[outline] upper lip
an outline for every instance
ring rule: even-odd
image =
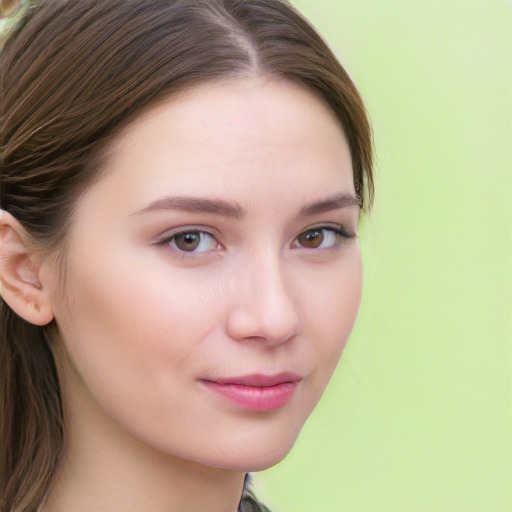
[[[209,382],[211,382],[222,385],[236,385],[256,387],[270,387],[289,382],[297,382],[302,379],[302,375],[292,372],[283,372],[275,374],[251,374],[242,376],[223,378],[203,379]]]

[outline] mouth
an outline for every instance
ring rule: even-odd
[[[205,387],[211,391],[243,409],[257,411],[270,411],[281,408],[291,401],[299,383],[302,379],[301,375],[289,372],[285,372],[272,375],[255,374],[237,377],[213,379],[211,380],[206,379],[201,381]]]

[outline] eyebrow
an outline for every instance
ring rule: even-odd
[[[144,208],[135,212],[137,214],[162,210],[176,210],[197,213],[206,213],[239,219],[244,219],[246,212],[243,207],[236,202],[231,202],[221,199],[204,198],[183,196],[169,196],[155,201]],[[361,200],[354,195],[345,193],[341,193],[309,204],[302,207],[299,212],[299,216],[308,216],[348,207],[361,206]]]
[[[341,193],[325,199],[311,203],[302,207],[299,213],[302,216],[309,216],[343,208],[356,206],[360,207],[362,206],[361,201],[358,197],[352,194],[345,193]]]
[[[170,196],[155,201],[151,203],[146,207],[136,212],[137,214],[142,213],[161,210],[177,210],[196,213],[207,213],[240,219],[244,217],[245,213],[244,209],[236,202],[229,202],[225,200],[204,198],[175,196]]]

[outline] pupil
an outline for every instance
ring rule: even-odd
[[[176,236],[176,246],[180,249],[186,251],[192,251],[196,249],[199,245],[200,237],[198,233],[194,233],[190,232],[191,233],[186,233]]]

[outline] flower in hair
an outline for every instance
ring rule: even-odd
[[[24,0],[0,0],[0,19],[4,19],[12,17],[21,9]]]

